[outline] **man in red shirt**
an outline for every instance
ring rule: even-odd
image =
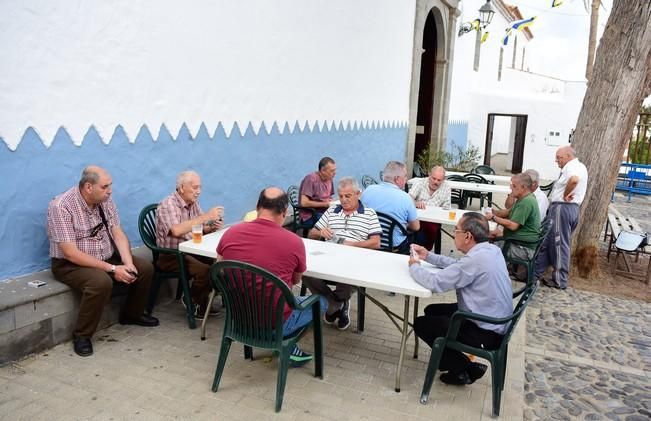
[[[300,185],[299,192],[299,203],[301,207],[314,209],[313,213],[301,210],[299,213],[301,221],[305,222],[311,219],[311,225],[314,225],[328,208],[334,194],[335,193],[333,180],[336,173],[336,165],[333,159],[329,157],[323,157],[319,162],[318,167],[318,171],[311,173],[304,177]]]
[[[258,217],[251,222],[237,224],[224,233],[217,248],[217,260],[235,260],[255,265],[265,269],[274,274],[285,282],[290,288],[300,282],[303,273],[306,269],[306,256],[303,241],[295,234],[281,227],[285,219],[289,202],[288,196],[282,189],[275,187],[270,187],[261,191],[256,208]],[[283,332],[286,337],[312,321],[311,308],[304,311],[292,310],[286,306],[284,310],[284,319]],[[290,366],[301,366],[312,359],[312,355],[305,352],[296,346],[290,356]],[[321,310],[323,314],[327,307],[327,301],[321,296]],[[308,297],[295,297],[300,301]]]

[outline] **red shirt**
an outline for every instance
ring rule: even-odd
[[[318,172],[314,172],[307,175],[301,182],[299,190],[299,205],[300,203],[300,196],[304,195],[308,197],[310,200],[322,202],[329,202],[334,194],[334,187],[333,180],[322,181]],[[301,220],[306,220],[310,218],[311,213],[306,211],[299,211],[299,213]]]
[[[259,218],[247,223],[240,223],[229,228],[222,237],[217,247],[217,254],[227,260],[235,260],[240,261],[258,266],[272,273],[281,279],[291,288],[293,284],[293,273],[303,273],[306,269],[306,257],[304,244],[301,238],[272,221]],[[285,305],[284,315],[285,321],[289,316],[292,310]],[[276,298],[280,295],[280,291],[277,291]]]

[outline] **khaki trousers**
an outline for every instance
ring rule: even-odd
[[[90,338],[95,332],[101,317],[104,305],[110,300],[113,286],[114,279],[112,275],[99,269],[84,267],[75,264],[65,259],[52,258],[52,271],[56,279],[81,293],[81,301],[76,325],[73,334],[75,338]],[[121,317],[129,319],[138,318],[142,316],[148,298],[148,294],[153,274],[153,266],[149,261],[133,256],[133,262],[139,272],[135,281],[128,285],[128,293],[126,302],[121,311]],[[117,265],[122,264],[120,258],[117,254],[105,261]]]

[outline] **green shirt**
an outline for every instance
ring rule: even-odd
[[[540,213],[536,199],[533,193],[529,193],[524,197],[517,200],[511,209],[509,214],[508,219],[521,225],[516,231],[512,231],[504,227],[503,237],[506,239],[512,239],[528,241],[537,241],[540,227]],[[535,248],[535,245],[531,245],[531,248]]]

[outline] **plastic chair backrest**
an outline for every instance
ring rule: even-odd
[[[466,182],[478,183],[483,184],[489,184],[489,181],[482,176],[478,174],[465,174],[463,177]]]
[[[376,212],[380,224],[382,229],[381,242],[381,250],[393,252],[393,250],[400,244],[393,244],[393,235],[395,230],[397,230],[403,234],[408,237],[409,235],[407,231],[402,225],[402,224],[391,216],[387,214],[379,212]]]
[[[489,166],[485,165],[478,165],[471,170],[471,173],[478,174],[494,175],[495,174],[495,170]]]
[[[299,204],[299,190],[297,186],[291,184],[287,190],[287,192],[290,204],[292,206],[294,222],[300,221],[298,210]]]
[[[413,164],[413,173],[415,177],[427,177],[428,175],[420,165],[419,163],[415,162]]]
[[[157,249],[161,249],[157,246],[156,239],[156,213],[158,205],[154,203],[146,206],[140,212],[138,219],[138,228],[140,236],[145,246],[151,250],[153,255],[153,261],[156,261],[159,253]]]
[[[224,326],[225,335],[237,341],[245,343],[255,347],[267,348],[280,348],[283,339],[282,328],[284,321],[284,309],[286,304],[293,308],[297,307],[294,296],[285,282],[266,270],[251,264],[230,260],[224,260],[213,264],[210,270],[210,278],[211,286],[221,292],[226,310],[226,314]],[[276,334],[278,328],[281,334]]]
[[[363,188],[367,188],[369,186],[374,184],[378,184],[378,183],[374,178],[369,175],[363,175],[361,180]]]
[[[526,287],[513,311],[512,319],[506,331],[502,340],[502,346],[508,343],[523,312],[530,301],[533,297],[538,287],[538,283],[535,282],[530,285]]]

